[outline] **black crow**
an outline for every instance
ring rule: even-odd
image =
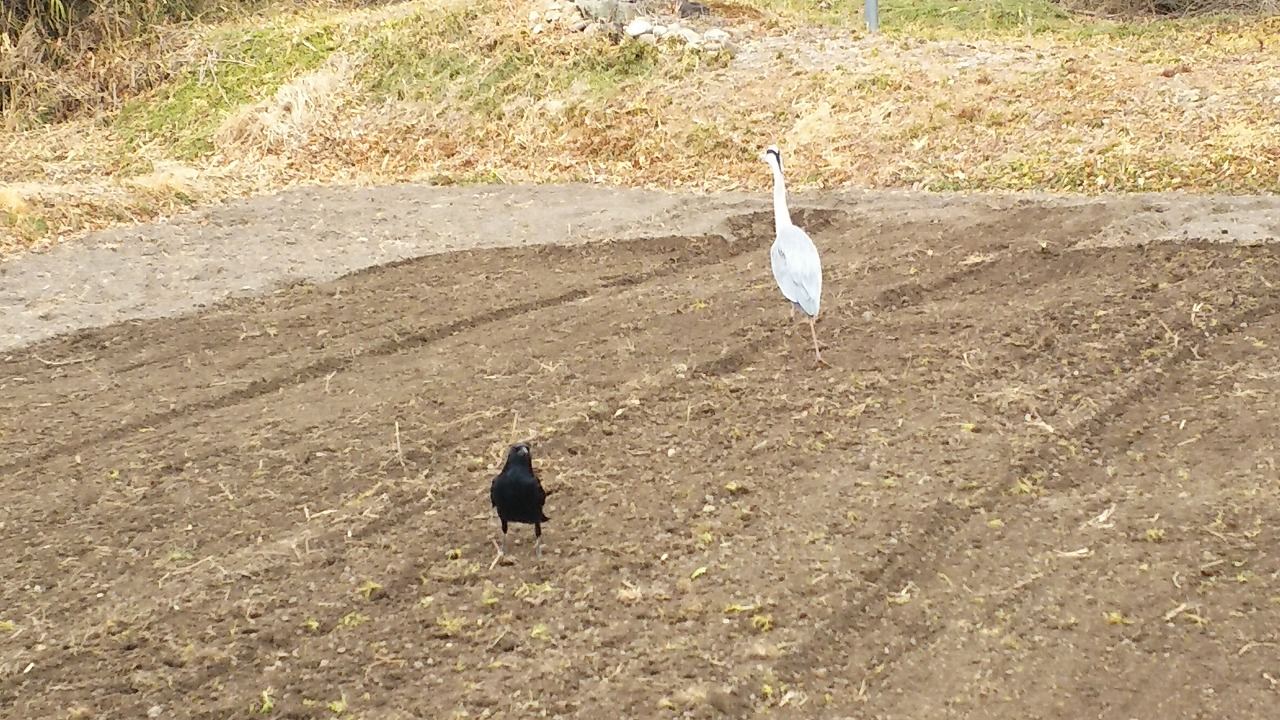
[[[546,495],[533,469],[529,445],[525,443],[518,443],[510,447],[503,470],[492,480],[490,498],[500,520],[502,533],[500,555],[505,554],[505,541],[509,523],[533,524],[535,531],[535,551],[540,557],[542,550],[541,523],[550,520],[542,513]]]

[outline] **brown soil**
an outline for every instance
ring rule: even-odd
[[[0,425],[0,705],[6,718],[452,717],[693,717],[1273,718],[1280,686],[1280,475],[1276,470],[1280,255],[1272,244],[1279,201],[1158,196],[1087,200],[862,194],[798,196],[794,216],[818,241],[827,269],[820,333],[831,368],[814,367],[807,326],[792,322],[767,270],[773,220],[762,197],[692,197],[583,188],[511,189],[517,200],[472,189],[310,190],[240,203],[1,265],[6,303]],[[531,527],[513,528],[512,562],[491,567],[496,529],[486,491],[506,443],[529,438],[550,496],[544,558],[533,557]],[[449,240],[492,246],[441,254]]]

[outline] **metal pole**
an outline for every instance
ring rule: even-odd
[[[865,15],[868,29],[870,33],[878,33],[879,29],[878,4],[878,0],[864,0],[865,6]]]

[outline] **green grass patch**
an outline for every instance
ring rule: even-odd
[[[486,18],[502,9],[496,4],[484,2],[451,8],[422,8],[370,22],[345,25],[317,16],[282,15],[267,27],[254,30],[240,25],[215,33],[206,44],[214,50],[211,60],[186,68],[177,79],[124,105],[112,125],[132,150],[148,143],[159,143],[176,159],[189,161],[213,151],[212,137],[222,121],[238,107],[263,100],[293,78],[316,69],[340,48],[361,59],[355,80],[376,99],[429,103],[490,121],[503,119],[513,102],[537,100],[575,89],[578,101],[606,98],[619,88],[652,75],[661,67],[665,76],[675,79],[697,65],[684,56],[637,43],[584,42],[580,35],[562,43],[534,43],[520,33],[487,25]]]
[[[1077,26],[1077,22],[1056,4],[1045,0],[882,0],[880,7],[881,27],[886,33],[910,35],[945,36],[960,38],[974,38],[1064,31]]]
[[[864,6],[861,0],[838,2],[834,0],[744,0],[744,4],[778,17],[806,23],[836,27],[849,28],[865,27]],[[883,19],[883,5],[880,11]]]
[[[457,46],[474,38],[474,24],[482,17],[479,6],[466,6],[458,9],[435,13],[417,12],[408,16],[391,20],[361,40],[361,48],[369,58],[359,74],[359,79],[371,90],[382,97],[403,100],[433,99],[443,94],[444,90],[475,74],[483,60],[477,47],[474,53],[463,52]]]
[[[1205,15],[1192,18],[1136,18],[1114,21],[1073,14],[1051,0],[879,0],[880,31],[887,36],[906,36],[924,39],[962,39],[1003,38],[1051,33],[1075,38],[1109,37],[1117,39],[1150,38],[1154,41],[1191,30],[1232,27],[1240,22],[1238,17]],[[861,32],[866,28],[865,1],[837,2],[830,0],[746,0],[747,4],[765,12],[796,21],[846,28]]]
[[[541,44],[515,33],[495,33],[484,28],[483,17],[499,10],[482,3],[445,11],[419,12],[384,24],[360,40],[360,50],[366,61],[359,78],[375,95],[387,99],[444,103],[456,110],[463,109],[487,119],[501,119],[509,102],[522,98],[539,99],[561,93],[576,85],[594,97],[604,97],[626,84],[655,74],[664,58],[656,48],[636,43],[583,42],[579,36],[573,42]],[[672,61],[667,73],[679,75],[680,62]]]
[[[126,104],[117,115],[113,125],[132,148],[156,141],[168,147],[176,158],[183,160],[193,159],[212,150],[211,137],[225,117],[236,108],[268,97],[294,76],[316,69],[339,47],[335,26],[323,24],[307,27],[281,25],[250,31],[241,27],[218,33],[209,39],[214,52],[207,61],[185,69],[178,79]]]
[[[18,237],[29,241],[41,239],[49,234],[49,226],[46,220],[34,216],[6,211],[0,211],[0,228],[6,228],[12,230]]]
[[[1092,159],[1054,157],[1043,152],[1019,158],[985,163],[962,178],[940,177],[929,182],[929,189],[948,191],[1030,190],[1086,194],[1183,191],[1187,190],[1233,194],[1267,193],[1273,191],[1274,173],[1259,174],[1248,172],[1248,159],[1232,153],[1210,153],[1190,163],[1176,161],[1170,158],[1141,156],[1126,157],[1105,153]]]
[[[1076,25],[1071,15],[1049,0],[880,0],[879,7],[881,32],[891,35],[975,37],[996,35],[1001,36],[1062,30]],[[831,0],[747,0],[750,4],[763,11],[799,21],[829,26],[862,29],[866,26],[864,1],[838,2]]]

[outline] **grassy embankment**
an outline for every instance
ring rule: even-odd
[[[368,8],[318,6],[157,28],[134,40],[111,43],[66,72],[105,92],[54,122],[38,113],[9,113],[0,144],[0,254],[54,243],[90,229],[172,213],[189,204],[305,183],[427,181],[444,183],[589,181],[704,190],[764,186],[767,177],[755,159],[760,147],[775,140],[788,151],[795,187],[839,186],[1099,192],[1179,189],[1208,192],[1268,192],[1280,186],[1280,22],[1275,18],[1118,22],[1072,17],[1043,0],[908,0],[884,4],[881,38],[868,38],[861,28],[860,6],[792,0],[741,0],[742,5],[718,6],[720,25],[742,36],[735,60],[555,30],[529,35],[527,5],[420,0]],[[148,89],[136,93],[121,77],[151,77]]]

